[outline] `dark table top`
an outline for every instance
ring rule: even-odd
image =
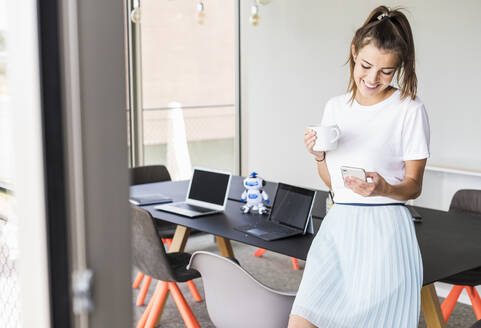
[[[448,212],[425,208],[415,207],[423,218],[423,222],[415,224],[416,233],[422,256],[424,272],[424,285],[429,284],[447,277],[451,275],[481,266],[481,217],[457,213]],[[237,226],[253,223],[266,218],[258,214],[243,214],[240,210],[241,205],[240,198],[243,191],[242,177],[233,175],[225,212],[197,218],[190,218],[153,209],[155,205],[143,206],[156,218],[237,241],[283,254],[305,260],[314,235],[297,236],[269,242],[235,230]],[[164,182],[131,186],[132,195],[156,193],[160,193],[170,196],[175,201],[185,200],[188,187],[188,181],[178,181],[174,182]],[[328,192],[318,191],[313,211],[315,232],[319,230],[325,211],[325,200]],[[277,184],[268,182],[264,189],[273,201]]]

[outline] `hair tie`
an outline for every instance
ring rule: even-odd
[[[385,18],[390,18],[389,14],[385,13],[380,14],[377,18],[379,20],[381,20]]]

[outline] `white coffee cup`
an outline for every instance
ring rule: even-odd
[[[337,125],[321,126],[323,125],[311,125],[307,127],[312,130],[316,133],[317,139],[313,148],[314,151],[330,151],[336,149],[338,145],[338,141],[341,135],[341,131]]]

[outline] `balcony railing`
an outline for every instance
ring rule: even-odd
[[[234,172],[235,168],[235,127],[236,113],[234,104],[217,104],[215,105],[201,105],[181,106],[180,112],[175,112],[171,106],[166,107],[144,108],[144,119],[143,123],[144,137],[144,148],[145,164],[167,164],[175,177],[175,171],[190,172],[191,166],[202,166],[228,170]]]

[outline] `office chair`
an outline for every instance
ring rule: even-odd
[[[166,252],[154,225],[154,220],[150,213],[142,208],[131,205],[131,210],[133,246],[133,261],[135,266],[152,278],[159,280],[156,290],[147,307],[137,325],[137,328],[153,328],[162,309],[168,295],[168,291],[171,292],[178,309],[185,323],[187,328],[195,328],[200,327],[195,317],[177,285],[176,282],[186,282],[201,276],[197,271],[187,269],[186,267],[190,259],[191,255],[183,252],[167,253]]]
[[[151,183],[157,182],[170,181],[171,177],[169,173],[167,168],[163,165],[152,165],[148,166],[142,166],[130,168],[130,177],[131,185]]]
[[[131,185],[135,185],[158,182],[170,181],[171,177],[167,168],[163,165],[152,165],[150,166],[143,166],[130,168],[130,179]],[[175,224],[159,220],[155,220],[155,226],[159,236],[161,237],[162,242],[166,244],[168,248],[170,248],[176,228]],[[133,282],[133,288],[138,288],[143,281],[142,286],[136,301],[136,305],[141,306],[143,305],[151,282],[151,277],[145,276],[143,272],[139,272]],[[187,284],[195,300],[199,302],[203,300],[202,299],[199,294],[195,285],[191,280]]]
[[[299,270],[298,258],[291,257],[291,259],[292,265],[294,270]],[[266,250],[262,248],[258,248],[254,254],[255,257],[262,257],[262,256],[266,251]]]
[[[475,287],[481,284],[481,267],[470,270],[454,275],[440,281],[454,285],[449,294],[444,301],[441,306],[445,322],[447,322],[452,312],[463,289],[466,289],[476,316],[477,320],[481,320],[481,299]],[[449,212],[459,212],[474,215],[481,215],[481,190],[471,190],[466,189],[462,190],[458,190],[454,195],[451,201]]]
[[[216,327],[243,328],[275,328],[287,326],[291,309],[295,298],[295,293],[282,292],[274,290],[260,283],[241,267],[229,259],[209,252],[197,251],[191,257],[188,269],[194,269],[200,272],[204,286],[206,303],[209,316]]]

